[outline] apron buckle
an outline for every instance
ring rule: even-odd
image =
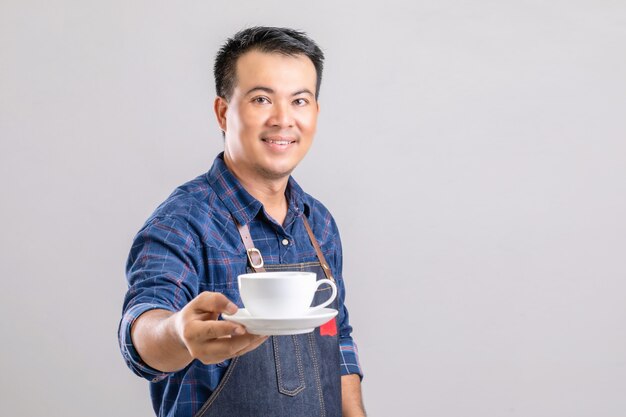
[[[250,262],[251,268],[256,269],[263,268],[264,265],[264,261],[260,251],[257,248],[253,247],[248,249],[247,250],[247,256]],[[256,263],[254,262],[252,254],[255,253],[258,255],[258,262]]]

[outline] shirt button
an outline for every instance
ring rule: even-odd
[[[282,244],[285,246],[289,245],[289,240],[285,238],[285,239],[282,240]]]

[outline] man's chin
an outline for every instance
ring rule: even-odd
[[[257,171],[259,175],[268,180],[279,180],[284,179],[289,177],[293,171],[294,171],[295,167],[289,168],[285,168],[287,167],[281,169],[277,167],[273,167],[269,168],[265,167],[258,167]]]

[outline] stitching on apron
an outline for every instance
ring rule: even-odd
[[[315,348],[313,341],[313,336],[314,332],[307,334],[308,337],[311,354],[313,365],[316,371],[315,373],[315,377],[317,384],[317,389],[320,402],[320,408],[321,412],[320,417],[325,417],[326,413],[324,401],[323,394],[321,386],[320,374],[317,359]]]
[[[276,369],[278,380],[279,388],[279,392],[290,396],[294,396],[301,392],[306,388],[300,350],[299,344],[296,336],[292,335],[296,353],[296,361],[299,373],[298,376],[300,385],[296,388],[294,390],[290,390],[283,388],[282,375],[282,370],[280,360],[280,355],[277,341],[279,340],[276,336],[272,336],[272,341],[274,349]]]
[[[195,417],[202,417],[217,398],[219,394],[222,390],[226,384],[232,374],[237,363],[240,357],[238,356],[232,360],[230,365],[226,373],[223,377],[222,380],[216,389],[209,398],[206,402],[195,415]]]
[[[264,268],[265,266],[266,271],[273,270],[289,268],[296,269],[302,271],[307,267],[316,266],[320,265],[320,261],[313,261],[309,262],[292,264],[265,264]]]

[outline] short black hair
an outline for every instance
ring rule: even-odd
[[[214,75],[217,95],[227,100],[232,96],[236,80],[236,64],[239,57],[248,51],[255,50],[268,53],[278,53],[290,56],[305,55],[313,62],[317,74],[315,97],[318,98],[322,76],[324,54],[317,44],[303,32],[288,28],[256,26],[242,30],[227,40],[217,53],[214,66]]]

